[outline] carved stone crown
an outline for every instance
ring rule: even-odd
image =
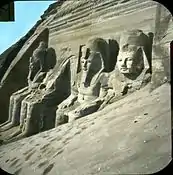
[[[144,67],[146,68],[150,68],[148,55],[146,52],[148,46],[149,48],[149,37],[145,34],[144,34],[142,30],[136,29],[132,30],[130,30],[123,33],[122,34],[120,40],[120,50],[126,50],[126,48],[128,52],[131,51],[137,51],[140,46],[142,48],[142,52],[144,61]]]
[[[146,45],[148,41],[148,36],[144,34],[142,30],[136,29],[134,30],[130,30],[123,33],[120,39],[120,47],[121,47],[128,44],[129,45],[142,46],[146,46]]]

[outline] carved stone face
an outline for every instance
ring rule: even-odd
[[[81,61],[81,66],[82,74],[81,83],[85,85],[86,86],[90,86],[91,81],[96,74],[97,76],[97,74],[102,68],[102,60],[100,52],[93,51],[89,48],[83,48],[82,52]]]
[[[88,48],[84,47],[82,50],[81,65],[82,71],[86,72],[91,71],[96,72],[100,70],[101,68],[101,58],[99,52],[92,51]]]
[[[132,49],[121,49],[118,56],[117,61],[117,66],[120,72],[124,74],[138,73],[135,71],[141,70],[143,67],[143,60],[142,53],[141,49],[137,49],[137,47],[133,47]]]
[[[47,48],[46,43],[42,41],[39,43],[39,47],[44,49]]]
[[[38,70],[39,68],[39,66],[40,64],[38,59],[35,59],[31,57],[30,60],[29,64],[29,68],[31,72],[34,71]]]
[[[133,71],[133,63],[135,59],[135,53],[133,52],[120,52],[120,53],[117,60],[117,65],[120,72],[124,74],[127,73],[132,73]]]

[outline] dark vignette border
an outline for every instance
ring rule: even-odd
[[[173,58],[173,39],[172,42],[170,44],[170,62],[171,78],[171,82],[170,80],[171,86],[171,116],[172,120],[171,125],[173,122],[173,101],[172,103],[173,98],[172,94],[173,90],[172,83],[172,74],[173,76],[172,68],[173,60],[172,62]],[[153,0],[165,6],[171,13],[173,16],[173,10],[171,0]],[[165,168],[160,171],[156,173],[153,174],[159,174],[159,173],[163,174],[168,173],[172,170],[173,162],[171,161]],[[14,0],[3,0],[3,1],[1,0],[0,3],[0,7],[1,7],[5,5],[11,3],[9,2],[14,2]],[[10,174],[6,172],[0,168],[0,175],[1,173],[4,174]],[[172,147],[173,145],[173,126],[172,128]],[[173,158],[173,154],[172,152],[172,156]],[[23,0],[19,0],[21,1]]]

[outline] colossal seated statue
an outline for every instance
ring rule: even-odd
[[[32,92],[36,90],[39,85],[43,80],[46,75],[46,73],[47,71],[45,66],[44,66],[47,50],[47,46],[45,42],[41,41],[39,44],[39,45],[34,51],[32,57],[30,57],[29,66],[29,72],[27,80],[28,80],[28,86],[12,94],[10,98],[9,109],[9,117],[7,121],[5,123],[1,124],[1,131],[4,131],[9,129],[15,126],[19,125],[20,121],[20,115],[21,103],[24,98]]]
[[[62,61],[61,64],[57,63],[53,69],[49,70],[49,71],[43,81],[35,91],[24,98],[21,104],[20,121],[20,125],[19,129],[9,136],[5,141],[6,142],[13,141],[21,138],[30,136],[39,132],[43,130],[44,125],[46,124],[50,126],[53,119],[50,115],[58,103],[59,104],[65,98],[66,98],[69,93],[70,85],[68,85],[69,81],[67,81],[68,75],[63,76],[68,68],[70,60],[70,59],[75,56],[69,54],[65,54],[60,56],[65,58],[59,58],[63,60]],[[44,121],[47,116],[47,123]],[[45,115],[48,110],[48,116]],[[54,126],[54,120],[53,123],[52,127],[55,127]],[[50,129],[51,127],[47,127],[47,129]]]
[[[147,52],[152,50],[152,49],[147,47],[152,47],[149,36],[145,35],[142,30],[134,29],[136,30],[133,30],[127,31],[121,34],[119,48],[120,46],[120,48],[115,69],[110,73],[108,73],[102,74],[102,83],[106,89],[106,93],[104,99],[104,101],[99,109],[100,110],[108,104],[121,98],[126,94],[134,92],[136,90],[138,90],[147,84],[151,79],[151,68],[149,63],[151,62],[150,57],[151,53]]]
[[[56,113],[56,121],[55,125],[56,127],[60,125],[68,122],[73,121],[81,117],[83,117],[87,115],[97,111],[102,102],[102,98],[101,97],[102,93],[100,91],[101,88],[100,79],[102,72],[103,72],[107,71],[107,67],[109,67],[109,46],[107,42],[103,39],[101,38],[93,38],[88,41],[86,45],[83,45],[80,47],[79,62],[78,70],[75,74],[73,69],[71,76],[71,93],[69,97],[60,104],[58,106]]]

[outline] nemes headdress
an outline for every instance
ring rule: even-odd
[[[96,38],[93,38],[89,39],[86,45],[86,47],[90,49],[90,51],[99,52],[101,55],[103,63],[105,70],[107,70],[108,66],[109,62],[108,64],[109,58],[109,48],[108,44],[104,39],[95,37]]]

